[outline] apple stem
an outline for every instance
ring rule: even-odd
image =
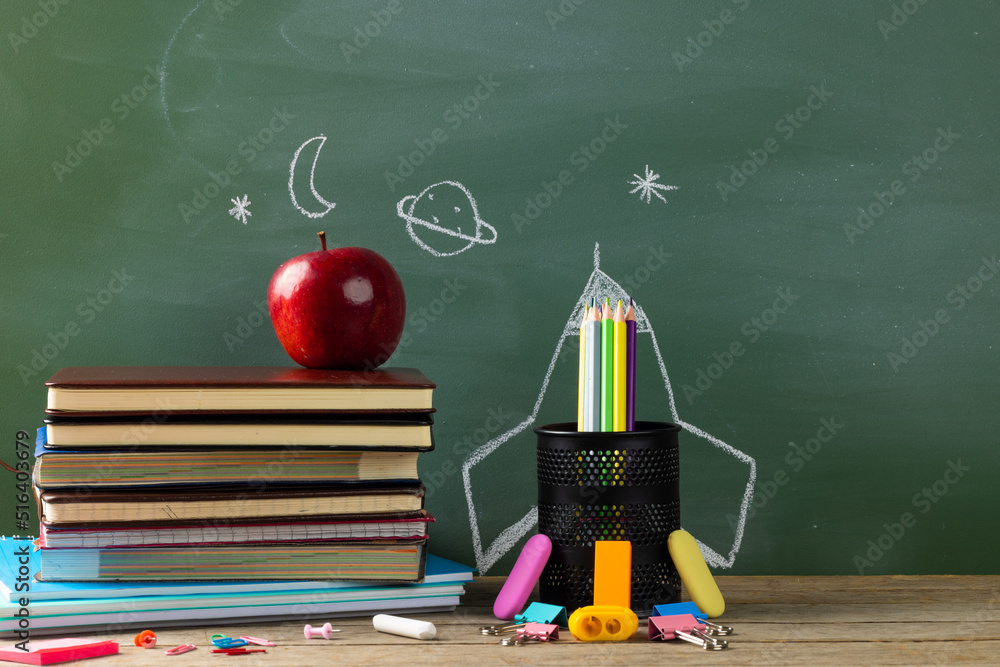
[[[319,231],[318,234],[321,244],[323,252],[327,250],[327,247],[325,235],[325,231]]]

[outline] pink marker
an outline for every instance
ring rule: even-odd
[[[493,607],[494,614],[498,619],[511,620],[524,607],[548,560],[552,549],[552,543],[549,537],[543,534],[537,534],[529,539],[524,546],[511,572],[501,590]]]

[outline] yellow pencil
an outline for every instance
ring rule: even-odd
[[[586,430],[585,423],[585,403],[586,371],[586,324],[588,316],[588,303],[584,304],[583,316],[580,328],[579,349],[579,367],[578,390],[578,431],[582,431]]]
[[[627,386],[626,380],[627,356],[627,330],[622,303],[619,299],[613,318],[614,340],[613,410],[613,431],[626,431],[626,424]]]

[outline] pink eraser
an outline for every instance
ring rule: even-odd
[[[0,660],[35,665],[47,665],[119,653],[119,647],[117,642],[110,640],[103,640],[75,638],[65,638],[46,640],[32,640],[26,644],[29,651],[23,651],[15,645],[0,647]]]
[[[550,538],[543,534],[537,534],[526,542],[511,572],[503,586],[494,604],[493,611],[496,617],[503,620],[511,620],[525,605],[544,568],[551,553],[552,545]]]

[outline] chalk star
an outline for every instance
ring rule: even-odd
[[[247,209],[251,203],[248,198],[248,195],[244,194],[241,199],[240,197],[231,199],[232,203],[236,205],[229,210],[229,214],[246,225],[248,217],[251,217],[252,213]]]
[[[655,182],[660,178],[660,175],[652,172],[647,164],[644,177],[637,174],[633,174],[636,180],[629,181],[629,185],[635,185],[636,187],[630,191],[630,195],[640,191],[640,200],[644,200],[647,204],[651,202],[651,196],[654,195],[667,204],[667,200],[657,191],[658,189],[667,191],[678,189],[678,186],[666,185]]]

